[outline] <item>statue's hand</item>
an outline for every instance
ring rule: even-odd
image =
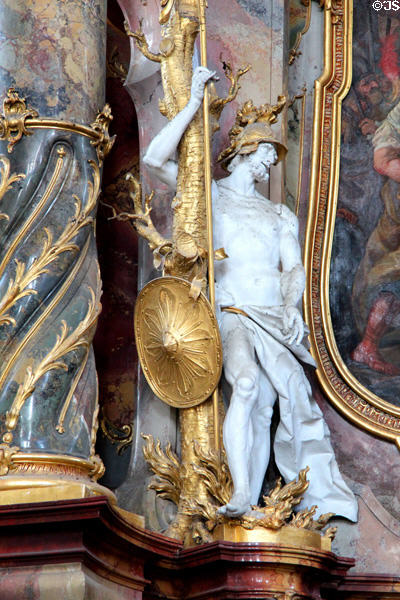
[[[191,92],[191,96],[190,100],[199,104],[203,101],[204,91],[205,85],[210,79],[217,80],[216,73],[215,71],[212,71],[205,67],[199,66],[194,71],[192,78]]]
[[[301,315],[298,309],[294,306],[285,306],[283,316],[283,331],[286,340],[289,345],[294,344],[299,345],[302,340],[304,336],[304,323]]]

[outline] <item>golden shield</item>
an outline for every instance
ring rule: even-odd
[[[151,281],[141,291],[136,302],[134,319],[136,343],[140,362],[145,376],[153,392],[165,403],[178,408],[189,408],[200,404],[210,396],[216,387],[220,378],[222,369],[222,346],[217,322],[210,303],[202,293],[196,300],[190,297],[190,282],[176,277],[166,276]]]

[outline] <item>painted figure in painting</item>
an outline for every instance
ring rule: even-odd
[[[390,375],[400,375],[400,369],[384,359],[379,350],[379,345],[383,336],[392,328],[399,328],[400,322],[400,210],[399,199],[400,167],[400,102],[388,115],[373,137],[374,155],[374,167],[378,173],[387,177],[381,192],[384,209],[383,213],[367,244],[365,254],[359,268],[355,281],[353,294],[358,301],[353,303],[357,323],[366,323],[365,331],[362,339],[352,354],[352,359],[369,366],[374,370]]]
[[[270,455],[270,425],[274,402],[279,398],[281,420],[275,437],[274,447],[277,465],[286,481],[294,479],[303,467],[310,465],[310,486],[305,494],[304,505],[317,504],[320,512],[334,512],[353,520],[357,517],[357,502],[340,475],[330,442],[329,433],[320,410],[311,395],[310,386],[299,361],[314,365],[313,359],[304,345],[305,328],[298,306],[304,290],[305,278],[298,238],[298,226],[296,216],[283,204],[274,204],[257,192],[255,183],[269,180],[269,167],[282,159],[287,149],[273,136],[269,124],[283,108],[283,102],[274,106],[266,105],[258,109],[249,101],[239,112],[235,125],[230,132],[231,144],[219,157],[231,174],[213,185],[214,238],[216,247],[224,247],[228,255],[227,259],[216,265],[216,289],[218,313],[223,343],[225,376],[233,391],[224,424],[224,443],[235,490],[230,502],[220,509],[221,513],[233,517],[241,516],[257,504]],[[201,67],[194,71],[190,100],[187,105],[150,143],[143,161],[157,177],[175,190],[177,167],[172,158],[186,129],[201,105],[205,84],[215,74]]]
[[[333,327],[338,348],[352,374],[373,393],[398,406],[398,388],[400,373],[400,337],[399,333],[400,311],[400,290],[398,262],[400,243],[398,180],[400,110],[398,106],[400,95],[400,15],[395,11],[375,11],[369,0],[359,0],[354,6],[354,21],[352,70],[353,82],[348,95],[343,102],[340,171],[338,201],[330,274],[330,304]]]

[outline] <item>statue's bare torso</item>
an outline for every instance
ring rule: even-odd
[[[255,305],[262,306],[275,306],[284,304],[281,289],[281,254],[282,238],[286,238],[291,232],[295,235],[297,227],[295,216],[283,205],[276,205],[259,194],[251,197],[245,196],[227,187],[221,179],[213,189],[214,235],[214,244],[216,248],[223,247],[230,258],[215,265],[216,278],[219,285],[233,297],[235,306]]]

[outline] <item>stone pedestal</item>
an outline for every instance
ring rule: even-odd
[[[18,505],[0,508],[0,593],[2,600],[30,597],[34,600],[50,600],[62,598],[66,600],[141,600],[170,599],[223,600],[264,598],[279,600],[318,600],[322,599],[399,598],[400,577],[346,575],[355,562],[351,559],[339,557],[332,552],[272,543],[218,541],[200,546],[184,548],[180,542],[144,529],[142,518],[111,506],[105,497],[76,500]]]

